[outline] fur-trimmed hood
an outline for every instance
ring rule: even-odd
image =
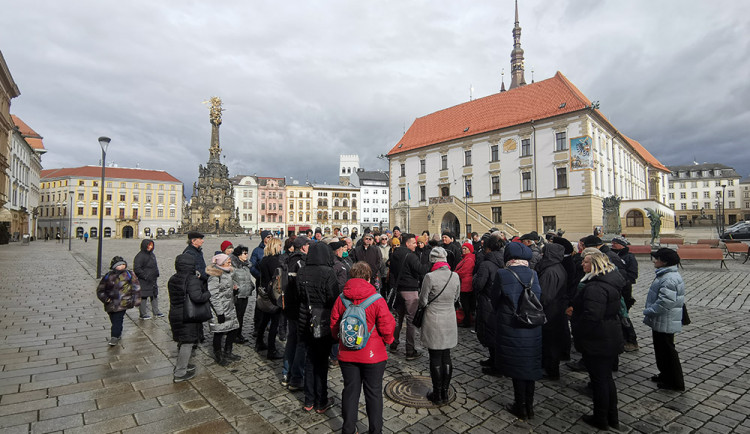
[[[231,271],[225,271],[219,268],[212,264],[206,267],[206,274],[209,276],[216,276],[216,277],[220,276],[224,273],[228,273]]]

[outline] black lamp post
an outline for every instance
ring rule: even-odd
[[[111,140],[110,138],[102,136],[98,139],[102,152],[102,171],[100,189],[100,197],[99,195],[100,202],[98,211],[99,215],[99,223],[97,237],[98,235],[97,269],[97,279],[101,278],[102,251],[103,239],[103,220],[104,198],[105,166],[106,168],[106,152]]]

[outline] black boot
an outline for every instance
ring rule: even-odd
[[[452,378],[453,368],[452,364],[441,365],[442,373],[442,383],[441,392],[442,404],[447,404],[449,400],[450,383]]]
[[[434,404],[439,405],[442,403],[442,388],[443,380],[442,375],[441,366],[430,364],[430,373],[433,387],[431,392],[427,393],[427,399]]]
[[[214,353],[214,359],[217,364],[221,366],[228,366],[230,362],[225,358],[223,353],[220,351]]]
[[[528,417],[526,410],[525,399],[526,395],[525,391],[526,385],[524,380],[513,379],[512,381],[514,393],[514,403],[505,405],[506,410],[518,418],[524,420]]]
[[[224,357],[227,361],[232,362],[238,361],[241,360],[241,356],[233,354],[233,344],[232,337],[228,335],[225,345],[224,353]]]
[[[528,419],[534,419],[534,412],[533,407],[534,401],[535,385],[535,381],[527,381],[526,391],[525,396],[525,407]]]
[[[232,352],[225,352],[224,355],[224,359],[231,363],[232,362],[238,361],[241,360],[241,356],[233,354]]]

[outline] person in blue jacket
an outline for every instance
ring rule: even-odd
[[[542,326],[529,327],[522,325],[515,317],[518,300],[526,285],[532,282],[531,289],[537,299],[541,299],[542,292],[536,272],[529,268],[529,262],[532,258],[532,250],[519,242],[511,242],[505,248],[504,253],[505,267],[497,270],[491,293],[493,307],[496,313],[495,358],[495,367],[500,374],[512,379],[514,391],[514,403],[506,405],[506,410],[520,419],[534,418],[533,404],[535,388],[535,381],[541,379],[543,374],[542,363]],[[511,270],[517,275],[518,279],[514,275]]]
[[[661,248],[652,254],[652,261],[656,269],[656,277],[649,289],[644,310],[644,323],[652,329],[655,358],[659,374],[650,378],[659,388],[684,391],[685,385],[679,356],[674,344],[674,335],[682,330],[683,307],[685,299],[685,285],[678,269],[680,258],[676,251],[666,248]]]

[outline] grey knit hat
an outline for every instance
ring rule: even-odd
[[[445,249],[441,247],[435,247],[431,250],[429,259],[431,263],[442,262],[446,262],[447,260],[447,253]]]

